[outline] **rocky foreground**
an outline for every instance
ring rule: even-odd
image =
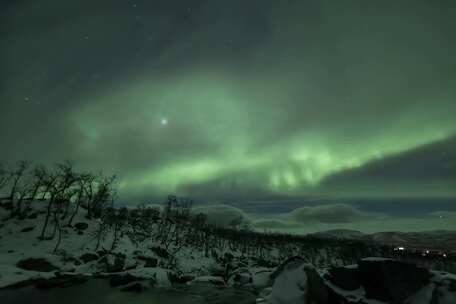
[[[456,303],[456,276],[448,273],[431,271],[403,262],[390,259],[376,258],[364,258],[356,265],[334,267],[324,270],[319,270],[298,257],[292,257],[274,269],[253,272],[247,268],[239,268],[231,278],[227,281],[215,272],[211,275],[202,276],[190,275],[177,275],[171,271],[149,265],[139,268],[125,265],[126,258],[119,255],[106,254],[101,257],[97,253],[82,255],[80,263],[95,263],[102,271],[91,273],[82,273],[69,269],[62,271],[57,264],[45,257],[23,259],[16,264],[17,270],[13,275],[28,275],[28,278],[3,287],[3,289],[19,288],[30,285],[39,289],[62,288],[83,284],[92,279],[106,279],[112,287],[125,292],[142,292],[152,288],[161,288],[204,295],[208,303],[232,303],[236,301],[243,303],[297,304],[308,303],[326,304],[335,303],[405,303],[412,304],[427,303],[452,304]]]

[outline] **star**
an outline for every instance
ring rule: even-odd
[[[160,123],[162,126],[167,126],[168,125],[168,121],[167,118],[161,118]]]

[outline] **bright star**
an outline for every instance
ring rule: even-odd
[[[168,124],[168,120],[166,118],[162,118],[160,122],[160,123],[162,126],[166,126]]]

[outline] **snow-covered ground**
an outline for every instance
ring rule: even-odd
[[[328,277],[327,269],[317,270],[305,260],[299,259],[288,261],[278,267],[268,267],[256,264],[254,256],[247,256],[238,250],[228,249],[208,254],[204,248],[187,245],[168,244],[166,249],[157,239],[147,237],[142,241],[132,240],[129,236],[132,232],[129,227],[122,230],[114,250],[110,251],[114,235],[113,231],[108,232],[96,251],[97,238],[96,233],[100,223],[98,219],[88,220],[83,212],[79,212],[73,220],[73,227],[64,227],[62,235],[62,240],[59,249],[55,251],[57,237],[52,240],[40,240],[39,237],[45,216],[43,202],[37,202],[34,212],[36,217],[23,219],[9,218],[9,213],[0,207],[0,289],[39,279],[53,279],[65,275],[115,279],[122,281],[119,285],[127,285],[136,281],[149,283],[131,287],[141,289],[151,285],[165,289],[176,288],[176,284],[191,286],[203,293],[207,293],[208,288],[239,288],[245,291],[242,298],[257,297],[257,303],[282,304],[329,303],[326,293],[345,299],[349,303],[367,303],[371,304],[386,303],[372,298],[367,298],[363,286],[353,290],[346,290],[334,284]],[[431,281],[409,297],[405,303],[411,304],[434,303],[437,298],[440,304],[456,304],[456,276],[441,272],[432,272]],[[381,264],[386,259],[372,258],[364,261]],[[223,261],[222,257],[227,255],[231,257],[229,262]],[[346,268],[356,271],[358,266],[354,265]],[[85,229],[74,228],[76,223]],[[53,233],[51,224],[47,234]],[[315,296],[319,299],[316,303]]]
[[[57,236],[52,240],[40,240],[39,237],[45,216],[44,211],[44,203],[37,202],[43,206],[35,207],[38,214],[37,218],[15,219],[8,218],[9,213],[0,207],[1,212],[0,239],[0,288],[31,279],[46,278],[54,277],[54,271],[46,272],[32,271],[21,268],[16,264],[20,261],[33,258],[45,260],[61,272],[86,275],[102,275],[106,268],[106,264],[114,266],[116,257],[121,256],[123,260],[121,269],[117,269],[116,273],[129,274],[135,277],[146,279],[154,279],[157,286],[170,287],[170,277],[183,276],[194,278],[195,282],[204,281],[207,277],[212,277],[214,281],[219,281],[223,284],[231,283],[235,284],[232,278],[223,278],[219,275],[226,271],[216,258],[211,255],[207,256],[203,248],[184,246],[177,247],[173,244],[169,245],[166,251],[172,253],[172,257],[164,257],[150,248],[164,248],[160,243],[150,238],[138,243],[132,241],[128,236],[128,229],[123,231],[115,249],[105,254],[106,260],[100,253],[94,261],[84,262],[84,255],[97,254],[95,250],[97,241],[95,235],[100,220],[88,220],[83,212],[79,212],[73,220],[73,224],[82,223],[88,224],[86,230],[80,231],[72,227],[65,227],[58,251],[54,251],[57,240]],[[267,283],[265,277],[272,269],[247,265],[250,285],[260,288]],[[113,232],[109,231],[97,250],[110,248],[113,240]],[[235,260],[241,254],[234,251],[229,251]],[[148,260],[157,264],[152,267],[145,267]],[[48,234],[53,231],[50,227]],[[222,257],[223,252],[217,254]]]

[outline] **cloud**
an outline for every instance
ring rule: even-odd
[[[230,222],[236,219],[241,219],[249,224],[250,220],[249,217],[241,210],[237,208],[226,205],[217,204],[219,205],[212,205],[196,207],[191,211],[195,214],[202,213],[207,215],[208,223],[221,227],[226,227],[230,226]]]
[[[405,195],[404,194],[417,196],[424,193],[431,193],[437,196],[455,196],[456,170],[456,136],[451,136],[423,145],[373,160],[361,166],[340,171],[329,175],[324,178],[320,184],[321,188],[327,191],[352,192],[359,194],[366,194],[378,192],[379,189],[383,189],[383,193],[390,195],[395,194]]]
[[[331,205],[324,205],[298,208],[289,213],[265,219],[257,218],[253,223],[253,227],[259,231],[266,229],[281,233],[304,234],[337,229],[343,229],[354,230],[366,233],[372,233],[390,231],[412,232],[421,231],[446,230],[455,230],[454,224],[456,217],[456,212],[452,210],[445,210],[411,216],[395,216],[363,211],[346,204],[333,204]]]
[[[371,215],[356,208],[352,206],[344,204],[331,204],[333,205],[312,206],[302,207],[294,210],[290,213],[289,218],[294,221],[300,223],[316,222],[327,223],[346,223],[362,221],[371,218]]]
[[[285,220],[271,219],[259,219],[261,220],[257,220],[252,223],[253,227],[257,229],[282,229],[293,228],[297,228],[301,226],[301,224],[290,221]]]

